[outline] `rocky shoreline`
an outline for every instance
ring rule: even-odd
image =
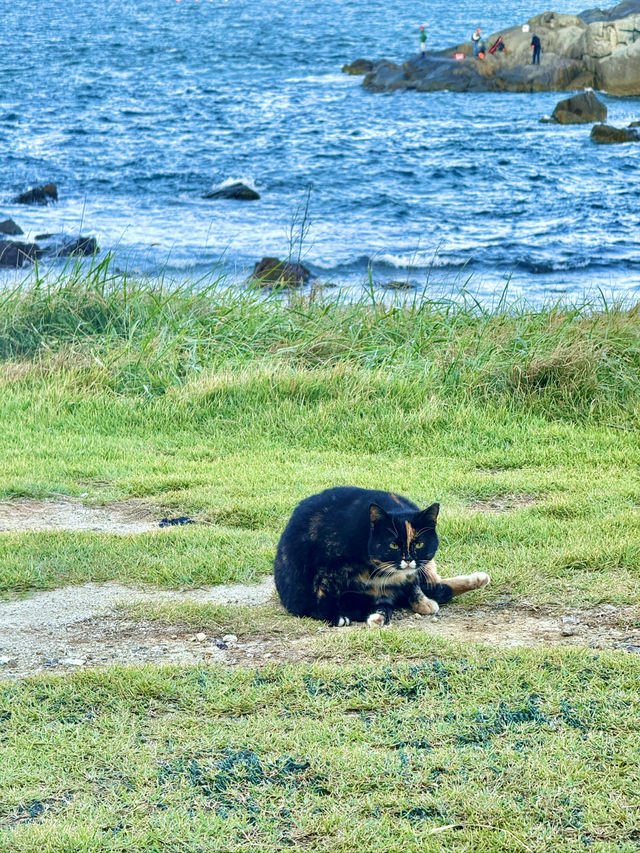
[[[473,57],[472,43],[468,41],[437,52],[420,53],[399,65],[384,59],[377,61],[360,59],[342,69],[347,73],[364,74],[363,88],[375,93],[401,90],[471,92],[532,92],[594,89],[620,96],[640,96],[640,0],[625,0],[609,10],[592,9],[575,16],[546,11],[525,23],[492,34],[485,39],[488,49],[502,36],[506,49],[492,54],[488,51],[483,59]],[[531,37],[535,32],[543,43],[540,65],[532,65]]]

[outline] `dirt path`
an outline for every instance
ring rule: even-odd
[[[194,633],[191,627],[130,619],[122,614],[121,604],[188,602],[264,606],[273,599],[273,582],[267,577],[261,584],[220,586],[184,591],[133,588],[114,583],[85,585],[38,593],[26,599],[0,602],[0,678],[20,678],[41,672],[60,672],[118,664],[220,662],[230,664],[259,665],[274,661],[312,660],[319,657],[317,632],[333,630],[322,626],[307,636],[292,639],[279,633],[262,635],[254,633],[235,639]],[[437,617],[397,616],[394,623],[451,639],[477,642],[496,647],[551,645],[574,645],[596,648],[618,648],[634,654],[640,652],[640,610],[636,607],[614,607],[608,604],[598,608],[566,611],[556,607],[535,607],[506,601],[472,606],[453,604],[442,609]],[[361,625],[341,630],[371,630]]]

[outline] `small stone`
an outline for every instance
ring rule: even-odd
[[[169,639],[176,640],[178,639],[178,635],[176,634],[171,634]]]
[[[4,657],[0,657],[0,666],[13,666],[17,662],[15,658]]]
[[[195,636],[196,641],[200,642],[204,642],[207,638],[206,634],[202,632],[198,632]]]
[[[228,648],[228,646],[222,639],[216,638],[212,638],[211,641],[218,648],[224,650]]]
[[[619,609],[615,606],[610,604],[605,604],[603,605],[602,606],[602,610],[608,611],[611,612],[615,612]]]
[[[59,664],[63,665],[78,667],[82,666],[86,663],[85,659],[77,658],[64,658],[59,660]]]
[[[415,613],[417,614],[414,614],[414,618],[417,620],[423,619],[422,614]]]
[[[265,653],[264,656],[265,659],[273,657],[273,654],[271,653]]]
[[[233,645],[237,644],[238,640],[237,636],[233,634],[228,634],[222,637],[222,642],[228,645]]]

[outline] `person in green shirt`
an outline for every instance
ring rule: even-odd
[[[420,50],[423,55],[426,51],[427,35],[424,24],[420,28]]]

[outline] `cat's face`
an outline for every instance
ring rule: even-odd
[[[403,573],[407,580],[425,568],[426,564],[434,558],[438,545],[438,539],[436,531],[436,522],[439,510],[439,504],[435,503],[425,510],[400,516],[391,516],[376,504],[370,506],[370,531],[368,553],[376,574],[394,576],[394,580],[401,581]]]

